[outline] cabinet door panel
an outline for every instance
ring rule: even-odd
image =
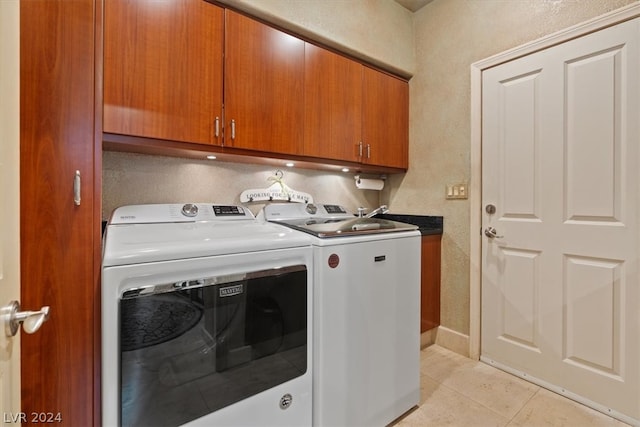
[[[27,310],[37,310],[44,306],[51,306],[51,316],[35,334],[20,333],[21,355],[21,407],[24,414],[29,414],[29,424],[39,421],[32,416],[47,411],[62,418],[59,425],[92,426],[100,411],[95,397],[100,385],[97,378],[99,359],[94,346],[94,339],[99,316],[95,311],[96,297],[100,294],[94,254],[100,250],[99,225],[95,220],[101,196],[93,193],[100,169],[99,160],[94,160],[94,94],[95,88],[94,15],[101,4],[92,0],[33,0],[20,3],[20,174],[21,306]],[[74,204],[73,182],[76,169],[82,173],[81,205]]]
[[[421,237],[421,255],[422,259],[421,280],[421,333],[434,328],[440,325],[440,305],[441,255],[441,235],[426,235]]]
[[[409,91],[407,82],[364,66],[363,91],[363,124],[362,130],[365,147],[364,163],[394,167],[408,168]]]
[[[358,153],[358,145],[361,140],[362,94],[362,74],[363,66],[359,63],[308,43],[305,48],[305,82],[304,155],[316,157],[352,161],[360,161]]]
[[[218,143],[215,133],[215,120],[222,117],[222,88],[224,20],[223,9],[201,0],[180,0],[168,1],[146,0],[110,0],[105,2],[104,54],[104,132],[197,143]]]
[[[294,37],[232,11],[226,10],[225,85],[225,145],[240,148],[297,155],[301,150],[303,135],[303,121],[304,99],[303,93],[304,71],[304,42]]]

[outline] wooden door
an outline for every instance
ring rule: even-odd
[[[624,420],[640,420],[640,312],[639,257],[640,121],[640,22],[639,18],[483,71],[483,107],[482,173],[483,220],[482,333],[482,359],[520,374],[536,382]]]
[[[303,154],[307,156],[356,162],[360,161],[358,150],[361,141],[362,93],[362,80],[363,66],[359,63],[327,50],[307,43],[305,47],[304,96],[305,100],[304,117],[304,149]]]
[[[100,164],[94,165],[95,146],[95,78],[95,15],[101,8],[100,2],[92,0],[31,0],[20,2],[20,182],[21,302],[25,308],[36,309],[46,305],[51,307],[50,318],[35,335],[21,334],[22,411],[28,414],[59,414],[60,422],[54,421],[56,425],[89,426],[99,419],[95,406],[99,399],[99,352],[94,346],[99,316],[98,262],[95,255],[100,253],[99,194],[94,198],[95,174],[100,175]],[[77,170],[81,177],[80,202],[75,204],[74,185]]]
[[[180,0],[168,1],[146,0],[110,0],[105,2],[104,39],[104,132],[122,134],[169,140],[208,144],[221,144],[223,50],[224,26],[223,9],[202,0]]]
[[[19,19],[20,3],[16,1],[0,1],[0,86],[2,101],[0,105],[0,305],[5,306],[9,301],[20,299],[20,252],[19,231],[20,227],[19,172]],[[19,335],[11,338],[7,337],[4,332],[4,325],[0,325],[3,329],[0,333],[0,412],[11,421],[20,417],[20,346]]]
[[[363,87],[363,115],[362,122],[363,162],[369,164],[402,168],[406,169],[408,165],[409,101],[409,90],[407,82],[397,78],[364,66]]]
[[[304,56],[305,42],[297,38],[230,10],[226,10],[225,63],[225,127],[224,144],[231,147],[287,154],[300,154],[303,138],[304,102]]]

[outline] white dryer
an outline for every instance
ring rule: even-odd
[[[259,223],[245,207],[208,204],[129,205],[115,210],[106,229],[103,251],[102,289],[102,416],[104,426],[246,426],[250,425],[297,426],[312,425],[312,250],[307,236],[272,224]]]

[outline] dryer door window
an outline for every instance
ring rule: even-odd
[[[307,368],[307,271],[304,265],[222,277],[211,277],[126,291],[120,301],[120,369],[121,422],[122,426],[163,426],[183,424],[304,374]]]

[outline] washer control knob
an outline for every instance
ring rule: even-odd
[[[310,203],[306,205],[306,212],[308,212],[310,214],[316,214],[317,210],[317,206],[311,203]]]
[[[195,217],[198,213],[198,209],[197,205],[189,203],[184,205],[183,206],[181,211],[184,216],[189,217]]]

